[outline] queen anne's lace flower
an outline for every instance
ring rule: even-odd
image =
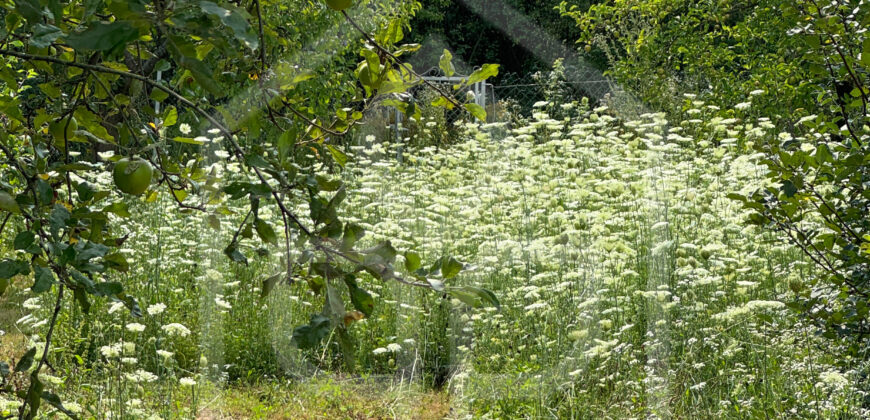
[[[162,326],[161,328],[163,331],[172,336],[176,336],[185,337],[190,334],[190,330],[182,324],[176,323],[173,323]]]
[[[164,312],[166,308],[166,305],[162,303],[156,303],[158,304],[153,304],[147,307],[149,308],[145,309],[147,310],[148,314],[153,316],[158,315]]]

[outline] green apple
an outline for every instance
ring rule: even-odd
[[[62,145],[66,138],[72,140],[75,135],[75,131],[79,128],[75,118],[70,118],[68,124],[66,119],[62,119],[49,123],[49,132],[58,143]]]
[[[133,195],[141,195],[147,190],[151,183],[153,174],[153,169],[150,163],[140,158],[124,158],[116,163],[113,172],[113,178],[118,189],[125,193]]]
[[[364,62],[360,67],[358,73],[358,77],[363,85],[373,89],[377,89],[379,80],[378,75],[369,68],[368,63]]]

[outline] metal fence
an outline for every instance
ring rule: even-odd
[[[430,106],[431,102],[442,93],[448,93],[461,105],[472,102],[484,107],[487,114],[487,122],[510,122],[531,117],[537,103],[547,101],[566,103],[587,98],[595,105],[618,91],[611,82],[593,70],[564,69],[560,72],[542,72],[526,75],[504,74],[490,80],[458,89],[454,89],[467,75],[445,76],[435,69],[423,74],[428,83],[437,86],[437,91],[426,84],[420,84],[409,92],[423,117],[420,121],[409,120],[397,108],[385,107],[369,115],[366,127],[358,132],[355,143],[359,145],[370,143],[369,136],[401,145],[416,142],[426,145],[452,141],[457,132],[457,122],[469,121],[473,118],[461,107],[451,110]],[[396,157],[401,160],[401,146]]]
[[[503,101],[515,101],[517,105],[517,111],[525,115],[530,115],[535,103],[554,99],[553,94],[557,92],[563,97],[555,99],[571,101],[586,97],[595,102],[607,97],[613,90],[611,82],[605,79],[587,79],[577,80],[573,77],[553,81],[549,79],[549,73],[538,73],[530,75],[520,75],[510,74],[499,77],[489,85],[492,101],[496,103]]]

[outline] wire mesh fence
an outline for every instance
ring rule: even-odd
[[[605,79],[587,79],[577,80],[561,78],[553,80],[551,74],[545,73],[537,73],[529,75],[521,75],[509,74],[499,77],[489,86],[493,103],[515,101],[517,105],[516,110],[524,115],[530,115],[536,103],[551,100],[578,100],[584,97],[597,101],[607,97],[612,91],[611,82]]]
[[[596,70],[556,67],[553,71],[522,75],[506,73],[478,85],[462,85],[463,76],[446,77],[436,69],[422,73],[427,81],[410,90],[411,102],[419,112],[420,119],[408,119],[400,109],[389,106],[383,106],[370,113],[363,128],[357,132],[353,143],[360,145],[371,144],[375,139],[401,145],[434,145],[450,143],[458,137],[460,123],[474,119],[463,107],[468,103],[476,103],[486,109],[486,123],[510,123],[527,119],[546,102],[567,103],[587,98],[593,103],[604,101],[619,90]],[[430,105],[434,100],[446,93],[459,105],[450,110]],[[401,147],[395,156],[401,160]]]

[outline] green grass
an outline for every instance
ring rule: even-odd
[[[209,405],[202,408],[198,417],[208,419],[228,419],[247,418],[270,419],[392,419],[396,418],[426,420],[442,419],[449,414],[449,399],[444,393],[423,392],[381,383],[368,383],[364,380],[317,379],[293,385],[278,385],[271,383],[258,386],[237,387],[216,393],[213,406]]]

